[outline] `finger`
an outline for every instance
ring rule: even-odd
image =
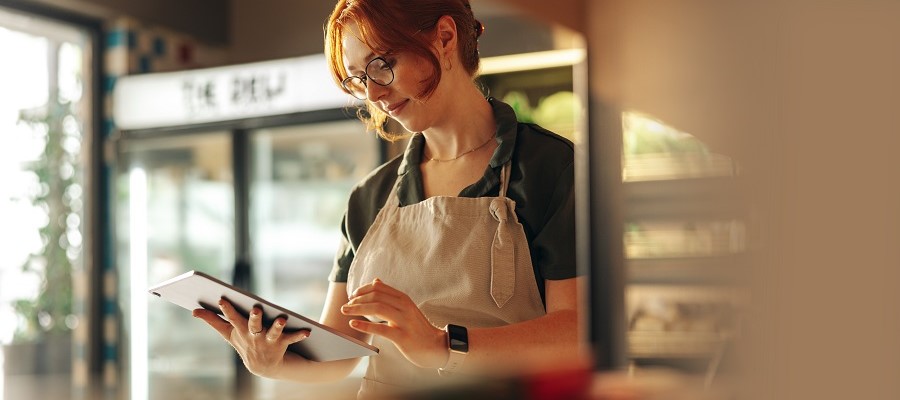
[[[354,292],[350,299],[351,302],[356,301],[392,301],[401,300],[407,297],[405,293],[393,288],[382,282],[376,279],[374,282],[366,286],[362,286]]]
[[[374,316],[379,319],[393,323],[399,322],[402,318],[403,314],[399,309],[385,303],[366,303],[362,304],[348,304],[341,307],[341,311],[344,315],[361,316]]]
[[[387,304],[398,309],[404,308],[408,303],[406,297],[398,297],[382,291],[372,291],[353,298],[346,304],[353,305],[371,303],[382,303]]]
[[[287,333],[282,336],[282,340],[288,345],[299,342],[309,337],[311,333],[309,330],[304,329],[296,332]]]
[[[281,336],[283,332],[283,329],[286,323],[285,319],[282,317],[278,317],[274,322],[268,330],[266,334],[266,339],[272,341],[277,341]]]
[[[350,327],[353,329],[364,333],[382,336],[392,341],[396,333],[395,329],[386,324],[377,323],[354,319],[349,322]]]
[[[350,297],[353,298],[370,293],[380,292],[393,297],[402,297],[406,294],[398,290],[385,283],[378,278],[374,278],[373,282],[362,286],[356,289]]]
[[[407,295],[403,292],[385,283],[381,280],[379,278],[375,278],[372,285],[378,290],[382,290],[391,295],[401,297],[405,296]]]
[[[366,284],[359,287],[350,294],[350,299],[352,299],[368,293],[372,292],[373,288],[372,287],[372,283],[368,283],[370,284]]]
[[[224,319],[230,323],[233,327],[238,328],[238,332],[246,332],[245,328],[247,325],[247,319],[243,317],[240,313],[235,310],[231,303],[223,298],[219,302],[219,306],[223,313]]]
[[[252,334],[257,334],[263,331],[262,320],[262,311],[260,307],[254,306],[252,310],[248,319],[248,323],[247,327],[248,331]]]
[[[220,334],[224,339],[229,340],[233,328],[231,324],[220,317],[214,312],[202,308],[200,309],[196,309],[191,312],[193,316],[204,321]]]

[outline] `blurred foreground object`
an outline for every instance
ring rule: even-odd
[[[652,369],[597,373],[588,368],[572,368],[551,370],[513,377],[484,380],[474,380],[466,384],[434,388],[412,392],[400,399],[407,400],[449,400],[453,399],[480,400],[636,400],[655,400],[659,399],[674,400],[707,400],[728,399],[731,391],[726,387],[705,388],[702,380],[673,370],[656,368]]]

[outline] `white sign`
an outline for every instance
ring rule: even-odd
[[[357,104],[356,100],[339,89],[330,75],[324,54],[304,57],[198,70],[128,76],[119,79],[114,89],[113,115],[117,128],[127,130],[166,127],[279,115],[316,110],[340,108]]]

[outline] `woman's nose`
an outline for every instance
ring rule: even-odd
[[[390,89],[386,86],[382,86],[374,82],[368,81],[366,87],[366,93],[368,101],[376,102]]]

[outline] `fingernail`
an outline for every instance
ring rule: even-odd
[[[360,322],[357,320],[351,320],[350,323],[351,326],[354,327],[358,327],[360,326]]]

